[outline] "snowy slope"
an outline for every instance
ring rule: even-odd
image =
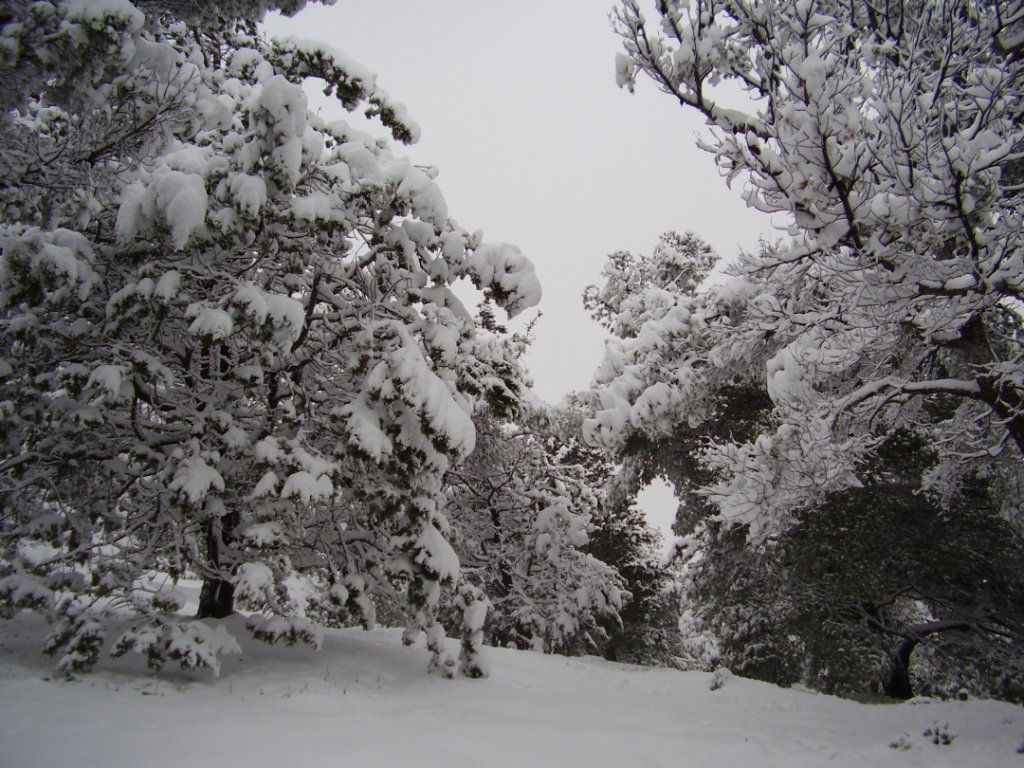
[[[975,768],[1024,764],[1016,750],[1024,736],[1024,709],[987,701],[865,705],[731,677],[720,690],[710,691],[711,675],[616,665],[593,658],[574,659],[489,648],[490,679],[448,681],[426,673],[427,653],[421,648],[404,648],[398,631],[327,631],[322,650],[278,648],[243,640],[244,659],[228,658],[219,679],[167,670],[158,676],[144,670],[139,660],[105,661],[96,673],[71,683],[48,681],[46,661],[38,653],[43,625],[32,616],[0,623],[0,765],[9,768],[91,767],[232,766],[486,766],[490,768],[540,766],[654,766],[730,768],[734,766],[967,766]],[[937,720],[958,735],[950,746],[936,746],[921,734]],[[227,621],[236,636],[245,637],[240,619]],[[903,736],[904,749],[888,746]]]

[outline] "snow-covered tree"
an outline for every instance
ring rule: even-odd
[[[676,295],[691,295],[708,276],[717,263],[718,258],[709,245],[692,233],[665,232],[650,255],[635,256],[627,251],[618,251],[609,255],[602,273],[605,281],[601,287],[592,284],[585,289],[583,299],[584,307],[615,336],[621,338],[633,338],[638,335],[643,324],[671,305]]]
[[[492,606],[484,631],[488,643],[559,653],[595,651],[604,637],[603,624],[616,623],[623,602],[622,579],[615,569],[588,552],[594,530],[593,520],[602,508],[604,477],[596,484],[583,465],[573,460],[569,447],[550,426],[551,414],[527,408],[515,417],[502,419],[489,412],[479,419],[475,452],[448,471],[449,514],[453,531],[453,544],[461,559],[467,580],[484,592]]]
[[[102,2],[14,3],[0,20],[2,219],[0,226],[0,399],[3,598],[8,606],[44,608],[55,622],[51,645],[65,671],[89,667],[103,642],[105,614],[128,609],[136,621],[114,642],[115,652],[139,651],[157,665],[169,658],[216,669],[218,650],[231,650],[233,641],[202,623],[176,619],[163,582],[194,573],[205,578],[200,615],[224,615],[238,600],[262,612],[249,625],[266,640],[318,640],[306,610],[347,606],[372,624],[372,594],[386,590],[408,607],[409,639],[425,630],[434,663],[451,672],[434,618],[442,586],[462,583],[443,508],[443,473],[474,449],[473,401],[503,387],[500,369],[450,285],[467,278],[514,314],[540,300],[531,263],[513,246],[484,243],[451,220],[432,172],[393,154],[389,140],[311,114],[301,85],[314,77],[350,111],[362,106],[401,142],[415,141],[419,130],[365,69],[329,47],[294,39],[264,40],[254,28],[269,2],[202,4]],[[466,637],[463,671],[478,675],[479,595],[463,583]]]
[[[592,418],[585,424],[591,439],[618,460],[624,492],[660,477],[670,483],[680,503],[673,529],[681,539],[675,555],[682,569],[684,635],[682,654],[695,667],[725,665],[737,673],[781,684],[801,682],[832,693],[909,695],[912,675],[917,689],[939,692],[962,686],[991,695],[1017,697],[1020,670],[1012,657],[1020,642],[1020,582],[1014,575],[1021,549],[1020,531],[998,516],[1004,480],[990,465],[959,481],[958,493],[949,498],[921,493],[922,478],[933,476],[939,456],[925,437],[949,404],[934,403],[918,417],[923,432],[896,431],[884,436],[871,460],[856,465],[854,479],[859,488],[835,491],[807,510],[793,510],[794,529],[768,531],[761,520],[732,519],[707,499],[729,469],[706,461],[707,445],[754,441],[778,424],[779,413],[762,371],[793,333],[765,334],[761,326],[765,313],[790,287],[787,283],[751,274],[712,286],[691,283],[683,290],[659,278],[664,251],[660,245],[649,254],[616,253],[609,257],[604,284],[587,290],[586,301],[595,317],[615,332],[594,385]],[[983,661],[968,669],[953,655],[932,650],[952,644]],[[688,235],[690,258],[709,266],[714,260],[696,238]],[[815,297],[793,297],[789,306],[798,311]]]
[[[984,482],[976,480],[953,509],[944,511],[919,492],[920,464],[932,461],[935,455],[915,435],[903,434],[883,444],[875,461],[863,474],[863,487],[830,495],[825,504],[802,515],[799,525],[781,535],[775,545],[748,546],[742,526],[729,529],[711,522],[699,536],[703,555],[691,566],[688,590],[695,628],[716,639],[716,661],[741,674],[783,684],[798,682],[832,694],[908,698],[916,693],[953,695],[963,688],[974,694],[1019,700],[1022,694],[1021,642],[1024,637],[1024,581],[1020,578],[1024,541],[1012,525],[1001,519]]]
[[[590,418],[582,425],[587,440],[622,462],[637,489],[660,476],[672,485],[687,517],[695,521],[711,513],[704,491],[721,477],[721,469],[707,466],[703,460],[709,441],[748,440],[770,423],[771,402],[767,396],[761,372],[773,349],[760,329],[761,307],[778,290],[775,285],[752,278],[701,287],[718,258],[697,236],[666,235],[650,254],[613,253],[605,270],[606,284],[587,289],[585,303],[595,317],[613,332],[601,365],[595,376]],[[671,238],[686,244],[684,248],[665,248]],[[689,276],[681,282],[675,278],[677,269]],[[689,533],[690,524],[684,524],[679,533]]]
[[[626,593],[616,621],[603,623],[608,638],[598,648],[603,657],[613,661],[656,666],[679,666],[679,622],[681,600],[675,570],[662,561],[660,533],[651,528],[642,509],[637,505],[634,494],[617,493],[621,475],[610,479],[613,488],[605,503],[594,516],[588,551],[613,567],[621,576]]]
[[[1021,197],[1024,12],[1018,2],[924,1],[892,3],[760,2],[733,0],[658,1],[650,23],[636,1],[624,0],[613,16],[626,48],[617,63],[618,83],[631,89],[642,72],[679,103],[704,115],[713,130],[701,141],[730,180],[742,180],[746,202],[787,227],[793,244],[748,256],[733,268],[747,308],[743,325],[704,348],[698,360],[674,360],[662,373],[620,388],[634,423],[652,423],[640,410],[679,409],[677,399],[691,400],[688,381],[729,360],[758,361],[751,342],[771,350],[762,369],[775,409],[772,427],[750,441],[714,440],[704,459],[721,477],[708,489],[725,517],[751,525],[755,537],[787,525],[796,510],[812,506],[826,494],[856,483],[856,468],[886,435],[901,427],[926,429],[943,454],[927,485],[947,495],[980,464],[1003,476],[1019,475],[1024,444],[1024,374],[1019,310],[1024,273]],[[722,320],[704,313],[701,324],[723,327]],[[610,402],[604,423],[612,429],[616,410]],[[700,418],[689,401],[683,418]]]
[[[588,445],[584,439],[582,425],[591,409],[592,392],[569,394],[557,407],[548,409],[543,430],[550,446],[556,447],[560,465],[573,466],[585,485],[592,489],[597,503],[591,511],[591,529],[586,552],[615,569],[623,583],[622,604],[616,616],[606,616],[600,621],[605,636],[596,650],[608,660],[650,665],[677,666],[679,597],[672,568],[663,563],[661,534],[651,527],[636,498],[641,486],[633,463],[615,461],[598,448]]]

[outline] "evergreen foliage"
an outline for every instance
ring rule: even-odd
[[[432,174],[393,154],[390,141],[310,113],[301,84],[318,77],[349,111],[362,107],[399,141],[414,141],[419,130],[367,71],[338,52],[299,40],[264,40],[254,26],[271,3],[70,2],[9,4],[1,31],[0,223],[0,503],[3,509],[0,593],[8,610],[43,609],[54,623],[48,649],[67,673],[93,664],[112,617],[130,615],[131,628],[110,640],[115,650],[217,670],[217,655],[237,648],[230,636],[174,615],[173,582],[191,574],[205,579],[200,616],[223,616],[238,604],[257,611],[250,628],[266,640],[319,642],[306,614],[350,612],[372,625],[374,595],[382,594],[403,607],[411,639],[425,631],[435,667],[453,672],[435,616],[443,587],[456,590],[465,607],[463,672],[479,675],[477,594],[462,579],[443,511],[445,471],[474,450],[473,404],[489,397],[517,400],[499,345],[478,337],[474,320],[450,289],[465,278],[516,314],[540,299],[532,266],[513,245],[488,244],[454,224]]]
[[[466,580],[484,592],[492,605],[483,633],[488,644],[564,653],[594,652],[603,643],[602,625],[619,623],[619,611],[623,603],[622,578],[612,563],[594,554],[591,540],[602,505],[601,484],[596,484],[553,428],[544,412],[524,412],[514,421],[484,413],[478,422],[476,449],[468,458],[448,471],[448,509],[453,531],[453,544],[462,562]]]
[[[949,494],[925,493],[922,485],[942,459],[922,436],[933,423],[944,418],[949,404],[935,401],[918,419],[923,431],[899,430],[879,442],[872,459],[855,468],[856,487],[833,492],[813,508],[796,512],[793,525],[767,537],[729,519],[709,501],[710,491],[728,470],[707,460],[708,443],[752,441],[778,418],[778,409],[758,370],[778,347],[738,344],[725,328],[749,326],[760,316],[756,303],[726,287],[678,291],[658,283],[660,247],[649,256],[611,255],[604,287],[588,289],[587,301],[598,319],[624,333],[612,341],[592,404],[591,438],[621,460],[626,495],[658,476],[671,483],[680,502],[674,529],[684,539],[674,555],[682,570],[682,664],[710,669],[723,665],[740,674],[785,685],[801,682],[825,691],[847,695],[909,696],[911,690],[950,693],[960,689],[1011,698],[1018,695],[1021,606],[1017,571],[1022,542],[1019,529],[1001,517],[999,499],[1003,486],[999,472],[968,478]],[[613,432],[609,408],[651,380],[687,386],[690,399],[674,400],[672,394],[643,402],[655,387],[649,387],[630,412],[630,422]],[[969,668],[935,649],[968,644],[980,663]],[[744,355],[734,364],[722,349],[727,344]],[[684,383],[678,368],[680,361],[697,375]]]

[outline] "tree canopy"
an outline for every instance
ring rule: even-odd
[[[1001,472],[1019,473],[1024,445],[1019,307],[1024,276],[1021,217],[1021,8],[1012,2],[907,2],[894,4],[710,0],[656,3],[656,20],[646,19],[638,4],[628,0],[615,10],[615,27],[626,48],[617,61],[618,82],[631,89],[642,73],[685,108],[698,110],[713,129],[703,143],[730,182],[740,181],[749,205],[780,217],[792,241],[749,254],[733,267],[732,288],[718,290],[719,303],[743,295],[745,318],[739,322],[726,311],[707,311],[697,321],[703,334],[720,333],[704,353],[640,384],[622,387],[625,404],[609,406],[600,418],[607,431],[626,409],[640,432],[656,421],[641,414],[672,402],[676,420],[703,418],[691,382],[720,375],[738,357],[760,366],[758,349],[768,350],[763,369],[776,414],[772,427],[746,442],[712,441],[704,459],[721,477],[708,491],[723,514],[762,533],[785,526],[795,511],[856,482],[856,467],[891,430],[913,424],[929,430],[944,459],[926,485],[944,493],[979,465],[1001,465]],[[694,312],[675,309],[662,322],[690,322]]]
[[[531,264],[514,246],[485,242],[453,221],[431,172],[394,153],[390,138],[322,119],[308,109],[303,83],[317,77],[348,111],[363,108],[401,142],[415,141],[419,128],[360,65],[326,46],[294,39],[266,40],[254,27],[270,3],[130,3],[16,3],[8,6],[0,35],[2,58],[0,281],[0,492],[3,556],[1,592],[8,608],[41,607],[55,623],[49,646],[66,672],[88,667],[97,656],[110,612],[129,610],[135,622],[115,639],[115,649],[217,669],[217,652],[233,649],[233,640],[202,623],[175,618],[166,585],[189,573],[205,578],[201,615],[222,615],[239,601],[256,610],[250,629],[269,640],[319,642],[306,613],[330,604],[373,623],[373,594],[390,593],[406,607],[410,638],[426,630],[435,665],[451,672],[435,616],[441,589],[463,583],[443,510],[443,474],[475,448],[474,412],[480,403],[522,396],[499,347],[477,335],[476,321],[450,289],[458,280],[469,280],[513,314],[537,303],[541,292]],[[477,675],[481,597],[466,585],[464,672]]]

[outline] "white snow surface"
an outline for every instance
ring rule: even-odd
[[[477,768],[670,766],[674,768],[865,766],[1002,768],[1022,763],[1016,751],[1024,734],[1024,709],[1007,704],[980,700],[943,702],[919,699],[903,704],[861,704],[799,690],[788,690],[723,674],[724,687],[711,691],[712,674],[622,666],[591,657],[569,658],[503,649],[484,649],[492,675],[484,680],[448,680],[427,673],[427,651],[421,646],[402,647],[400,630],[324,630],[322,649],[271,646],[249,639],[240,616],[221,621],[240,641],[243,654],[223,657],[220,678],[171,669],[154,675],[140,659],[103,660],[95,672],[70,683],[48,679],[47,660],[38,653],[45,628],[37,616],[24,615],[0,624],[0,765],[33,768],[73,765],[77,768],[242,766],[256,768],[285,765]],[[957,736],[950,746],[938,746],[922,734],[937,722]]]

